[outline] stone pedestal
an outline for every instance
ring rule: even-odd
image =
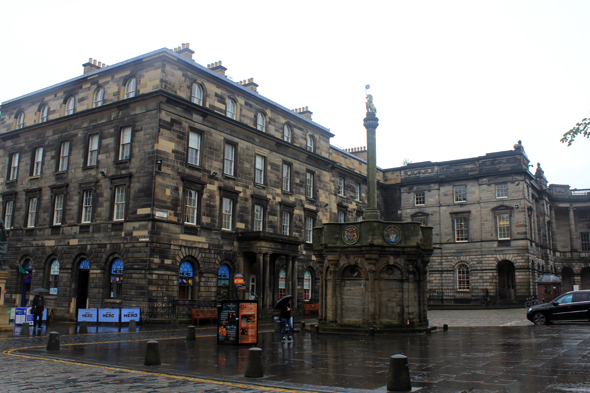
[[[433,252],[432,229],[413,222],[362,221],[353,223],[329,223],[320,228],[314,228],[313,251],[321,269],[320,312],[319,333],[369,334],[371,327],[375,334],[405,331],[423,331],[428,329],[426,284],[427,266]]]

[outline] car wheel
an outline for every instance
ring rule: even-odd
[[[533,316],[533,321],[535,325],[541,325],[548,324],[548,320],[545,314],[541,312],[536,312]]]

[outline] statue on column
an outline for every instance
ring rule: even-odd
[[[7,232],[5,228],[4,221],[0,219],[0,269],[3,270],[9,269],[8,266],[4,266],[4,261],[8,252],[8,236]]]
[[[366,92],[366,99],[367,99],[366,103],[366,107],[367,113],[371,112],[376,114],[377,110],[373,102],[373,96],[370,94],[369,94]],[[370,85],[366,85],[366,91],[370,88]]]

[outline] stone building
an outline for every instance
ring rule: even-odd
[[[24,305],[35,287],[49,288],[47,303],[63,317],[74,318],[79,307],[148,307],[158,301],[173,301],[190,306],[200,300],[211,300],[231,296],[233,274],[243,273],[246,287],[239,296],[259,298],[262,309],[269,309],[281,294],[294,294],[296,304],[319,299],[321,268],[312,253],[312,228],[325,222],[359,222],[367,207],[366,149],[340,149],[330,145],[331,131],[313,121],[307,107],[290,110],[259,94],[253,78],[235,82],[226,75],[227,68],[219,61],[203,66],[193,61],[188,43],[172,50],[164,48],[109,66],[91,59],[83,65],[83,75],[2,103],[0,122],[0,210],[9,233],[10,276],[7,281],[5,300],[8,305]],[[541,271],[564,272],[564,281],[588,286],[588,221],[590,197],[569,190],[568,186],[548,186],[539,168],[536,174],[529,173],[529,161],[521,146],[512,151],[441,163],[421,163],[377,171],[378,206],[384,221],[413,220],[433,227],[435,252],[429,266],[429,301],[477,299],[485,287],[504,301],[516,301],[532,293],[531,281]]]

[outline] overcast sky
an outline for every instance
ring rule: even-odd
[[[182,1],[148,2],[114,1],[87,2],[57,1],[3,2],[0,29],[3,45],[0,66],[0,103],[82,74],[82,65],[91,57],[110,65],[163,47],[172,48],[188,42],[195,53],[193,58],[202,65],[221,60],[235,82],[252,77],[259,86],[259,93],[288,108],[310,107],[315,121],[333,132],[332,144],[344,148],[365,146],[365,85],[370,84],[380,124],[377,133],[377,165],[382,168],[401,166],[405,157],[413,162],[455,160],[511,149],[519,139],[534,167],[539,161],[550,184],[568,184],[573,188],[590,188],[590,140],[579,137],[571,148],[560,142],[561,135],[590,114],[590,23],[590,1],[449,1],[252,1]]]

